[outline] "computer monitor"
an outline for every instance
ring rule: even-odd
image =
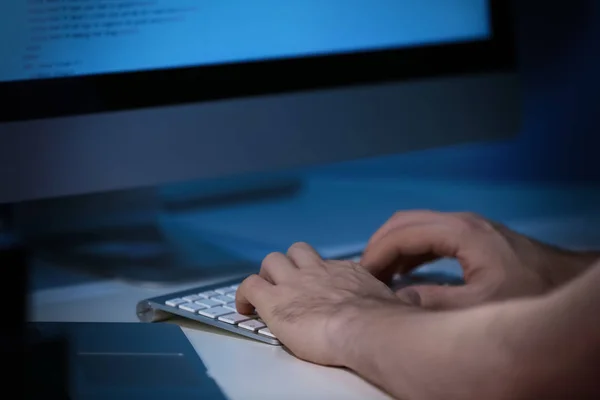
[[[472,141],[502,138],[517,132],[520,108],[510,3],[502,0],[382,0],[210,1],[170,0],[136,1],[100,0],[91,2],[71,1],[0,1],[0,203],[127,189],[167,183],[336,162]]]
[[[154,0],[40,1],[0,2],[0,151],[0,204],[23,202],[143,188],[170,183],[203,180],[340,162],[467,142],[505,138],[517,133],[520,120],[520,96],[510,1],[498,0],[356,0],[236,1]]]

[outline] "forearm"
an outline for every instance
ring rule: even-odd
[[[514,398],[510,382],[512,361],[504,350],[502,341],[497,332],[495,319],[497,312],[494,306],[463,311],[436,313],[424,313],[417,309],[408,315],[405,311],[388,309],[365,317],[353,324],[352,339],[346,346],[344,365],[353,370],[367,380],[399,399],[437,400],[472,399],[502,400]]]
[[[600,264],[595,263],[585,273],[549,296],[532,301],[530,306],[510,315],[508,308],[504,312],[503,320],[513,320],[515,329],[509,331],[505,342],[510,351],[519,355],[523,377],[521,391],[535,398],[555,399],[576,398],[581,400],[600,398],[600,383],[598,379],[600,367]]]
[[[399,312],[398,306],[382,309],[356,318],[348,327],[349,340],[344,347],[342,364],[398,398],[427,400],[478,399],[498,400],[561,399],[570,398],[585,399],[600,398],[600,387],[597,376],[600,366],[600,266],[596,266],[558,291],[540,298],[491,304],[465,310],[439,313],[423,312],[415,308],[413,313]]]

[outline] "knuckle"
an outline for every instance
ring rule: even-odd
[[[474,222],[478,221],[482,219],[482,217],[477,214],[473,212],[461,212],[456,214],[457,217],[462,220],[468,222]]]
[[[479,214],[471,212],[467,212],[465,216],[465,220],[469,225],[475,229],[490,231],[495,230],[495,225],[491,221]]]
[[[308,243],[304,242],[296,242],[289,247],[288,252],[290,252],[300,250],[304,250],[308,248],[309,247]]]
[[[244,288],[250,288],[250,289],[257,286],[259,280],[261,279],[259,275],[255,274],[253,274],[249,276],[242,282],[242,286],[244,286]],[[238,292],[239,294],[239,289]]]
[[[261,268],[262,266],[263,268],[273,264],[275,261],[280,255],[280,253],[276,252],[272,252],[265,256],[261,264]]]
[[[479,227],[483,230],[487,232],[491,232],[499,230],[497,228],[497,226],[493,222],[486,219],[481,219],[479,223]]]
[[[255,289],[258,284],[257,280],[262,279],[256,274],[252,274],[243,280],[239,288],[236,292],[235,298],[236,302],[246,302],[247,292],[251,292]]]
[[[456,235],[463,235],[469,233],[473,228],[473,224],[467,219],[462,215],[455,215],[449,220],[449,224],[454,231],[456,231]]]
[[[484,230],[489,230],[493,228],[493,226],[488,220],[476,213],[470,212],[463,212],[455,214],[455,219],[456,225],[459,229],[461,233],[465,234],[473,231]]]
[[[281,255],[282,254],[275,252],[273,252],[269,254],[262,260],[260,271],[268,273],[276,265],[276,261]]]

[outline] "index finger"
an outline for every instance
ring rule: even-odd
[[[430,223],[440,219],[443,215],[441,213],[428,210],[413,210],[411,211],[401,211],[397,212],[382,225],[371,237],[366,247],[368,247],[379,240],[386,235],[392,230],[414,224],[421,223]]]
[[[414,259],[434,259],[438,257],[456,257],[459,249],[459,238],[455,230],[445,224],[434,223],[409,225],[405,227],[392,229],[366,249],[361,260],[361,265],[377,277],[386,272],[392,266],[397,265],[401,270],[396,272],[406,273],[408,269],[414,267]]]
[[[258,275],[252,275],[248,277],[241,283],[236,292],[236,308],[240,314],[247,315],[252,314],[255,310],[260,313],[261,310],[265,310],[268,304],[272,304],[272,293],[274,286]]]

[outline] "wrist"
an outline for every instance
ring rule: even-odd
[[[376,342],[382,343],[382,337],[393,322],[395,315],[416,312],[399,301],[372,301],[364,300],[359,303],[346,305],[332,321],[330,329],[330,342],[337,365],[355,370],[356,365],[363,365],[370,362],[366,359],[373,354],[373,349],[369,348]]]
[[[516,354],[507,351],[503,336],[505,331],[512,328],[512,318],[504,320],[501,307],[497,305],[448,312],[432,312],[399,304],[388,307],[381,307],[368,314],[353,314],[345,320],[347,325],[341,334],[343,338],[338,351],[340,365],[349,368],[376,385],[400,398],[441,398],[454,399],[467,392],[475,398],[498,399],[512,399],[515,392],[509,382],[518,370],[515,366]],[[426,382],[438,382],[433,387]]]

